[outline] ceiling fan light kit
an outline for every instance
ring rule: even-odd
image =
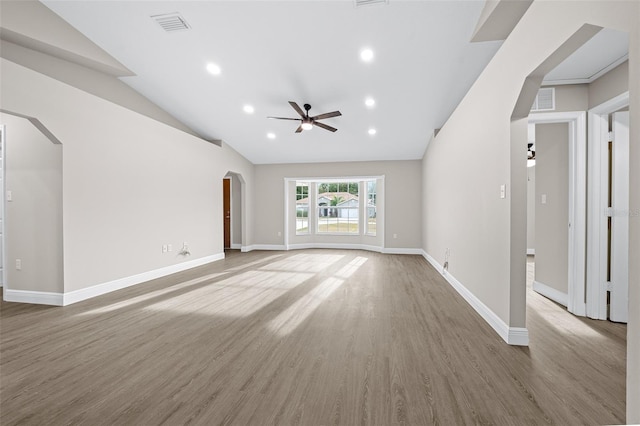
[[[289,120],[300,121],[300,124],[294,133],[299,133],[305,130],[311,130],[314,126],[319,127],[332,132],[336,132],[337,128],[325,124],[318,121],[323,119],[335,117],[342,115],[340,111],[336,111],[325,113],[310,117],[308,112],[311,108],[311,104],[303,104],[304,112],[297,103],[293,101],[289,101],[289,103],[294,110],[300,115],[300,118],[274,117],[266,117],[270,119]]]

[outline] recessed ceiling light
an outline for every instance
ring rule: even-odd
[[[275,134],[270,132],[271,133],[267,133],[267,138],[270,139],[275,139],[276,137],[276,135]]]
[[[375,106],[375,100],[373,98],[369,97],[365,99],[365,105],[370,108],[374,106]]]
[[[365,48],[360,52],[360,56],[363,61],[368,62],[372,61],[374,55],[373,51],[369,48]]]
[[[368,130],[368,134],[371,135],[375,135],[377,133],[376,129],[372,128],[371,128]]]
[[[243,110],[245,113],[252,114],[254,113],[254,107],[250,105],[244,105]]]
[[[221,73],[221,69],[218,65],[213,63],[208,63],[210,64],[207,64],[206,68],[208,72],[214,75],[218,75]]]

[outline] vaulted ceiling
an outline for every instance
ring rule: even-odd
[[[531,2],[498,1],[493,9],[481,1],[420,1],[396,0],[366,1],[369,5],[357,6],[362,0],[310,1],[74,1],[44,0],[44,4],[89,40],[74,42],[78,49],[73,60],[114,75],[207,140],[222,140],[255,164],[421,159],[434,130],[441,127],[501,45],[501,41],[470,42],[494,38],[496,30],[504,38]],[[544,84],[588,83],[626,59],[628,35],[605,28],[548,75]],[[266,116],[299,117],[287,102],[312,105],[310,116],[338,110],[343,114],[322,122],[339,130],[335,134],[318,127],[295,134],[299,121],[271,120]],[[186,28],[168,32],[158,21],[179,16]],[[66,40],[74,37],[73,31],[59,26],[54,31]],[[374,53],[370,62],[360,58],[364,48]],[[26,34],[16,41],[26,46],[33,40]],[[17,36],[4,28],[2,37],[12,41]],[[56,47],[55,54],[62,57],[72,54]],[[35,7],[27,19],[37,19]],[[210,74],[211,65],[218,68],[219,73]],[[365,103],[368,98],[375,102],[372,106]]]
[[[481,1],[394,1],[358,7],[351,0],[338,1],[43,1],[46,5],[134,73],[121,79],[205,138],[223,140],[255,164],[268,163],[405,159],[420,159],[434,129],[441,127],[474,81],[500,46],[500,42],[470,43],[471,37],[483,7]],[[270,120],[266,116],[298,117],[287,101],[312,105],[311,115],[340,110],[343,116],[326,119],[325,123],[338,129],[335,133],[318,128],[295,134],[299,122]],[[189,29],[167,32],[156,21],[155,16],[177,12],[188,25]],[[373,50],[373,60],[364,62],[359,55],[365,47]],[[220,74],[212,75],[206,69],[210,62],[220,67]],[[376,102],[372,108],[364,104],[369,96]],[[253,113],[244,112],[245,105],[253,107]]]

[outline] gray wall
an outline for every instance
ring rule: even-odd
[[[536,166],[527,168],[527,253],[534,254],[535,252],[535,223],[536,217],[535,213],[536,209],[536,195],[535,191],[536,185]]]
[[[247,183],[247,212],[251,212],[251,184],[253,180],[253,165],[226,145],[219,147],[160,122],[16,64],[3,58],[0,63],[2,68],[1,93],[2,108],[40,119],[64,145],[63,156],[64,291],[68,292],[166,267],[186,261],[223,254],[222,179],[230,170],[241,174]],[[188,242],[191,255],[188,259],[177,254],[183,242]],[[170,243],[174,250],[164,254],[161,247]],[[244,233],[252,234],[250,216]],[[64,99],[64,109],[58,101]]]
[[[62,166],[62,145],[54,144],[38,130],[26,119],[0,113],[0,124],[6,125],[6,150],[5,154],[6,182],[6,190],[12,192],[12,201],[6,201],[5,221],[6,230],[5,239],[7,279],[5,287],[12,290],[36,291],[59,293],[63,292],[63,242],[62,189],[63,185]],[[16,270],[16,258],[22,261],[22,270]]]
[[[553,124],[536,124],[536,172],[537,176],[535,187],[535,236],[536,246],[535,269],[535,280],[564,294],[568,293],[568,201],[569,128],[567,123],[557,123]],[[542,201],[545,196],[546,202]]]
[[[409,248],[418,249],[422,246],[421,215],[421,161],[391,161],[297,164],[263,165],[255,165],[255,196],[254,205],[259,206],[260,214],[254,215],[254,239],[257,243],[271,245],[284,245],[284,178],[314,178],[381,176],[385,175],[385,186],[384,190],[385,204],[384,240],[386,248]],[[356,242],[349,236],[331,238],[334,243],[350,244],[369,244],[361,241]],[[393,238],[394,233],[398,238]]]
[[[232,245],[236,246],[240,246],[242,242],[242,191],[241,193],[242,185],[241,181],[237,174],[231,174],[231,198],[232,220],[231,227],[232,225]]]
[[[592,108],[601,104],[629,90],[629,61],[626,61],[596,80],[589,84],[589,108]]]
[[[423,160],[423,214],[424,250],[442,264],[446,248],[451,248],[449,272],[480,301],[510,327],[525,327],[526,300],[512,297],[513,286],[524,286],[524,282],[512,282],[512,272],[525,268],[524,259],[512,256],[512,246],[519,244],[520,235],[513,235],[511,199],[520,199],[519,182],[511,182],[512,168],[525,168],[525,156],[520,162],[512,160],[510,153],[519,147],[512,138],[510,122],[526,79],[569,39],[587,24],[627,31],[630,35],[629,75],[640,75],[640,30],[637,24],[640,13],[640,4],[636,2],[616,2],[616,8],[609,2],[550,2],[534,1],[503,44],[428,147]],[[640,421],[640,406],[634,402],[640,398],[640,284],[640,262],[630,264],[630,318],[628,332],[628,415],[627,422]],[[632,166],[640,163],[640,79],[628,79],[631,98],[631,187],[640,187],[640,168]],[[630,258],[640,258],[640,216],[630,219]],[[631,208],[640,208],[640,191],[631,192]],[[508,189],[507,200],[500,199],[498,193],[501,184],[506,184]],[[545,37],[532,37],[543,27]]]

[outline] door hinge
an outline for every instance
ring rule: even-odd
[[[606,207],[604,211],[605,215],[605,217],[613,217],[614,215],[614,208],[612,207]]]
[[[614,137],[613,131],[609,131],[608,134],[608,141],[611,142],[613,141],[613,137]]]
[[[612,291],[613,289],[613,283],[610,281],[606,282],[605,285],[606,291]]]

